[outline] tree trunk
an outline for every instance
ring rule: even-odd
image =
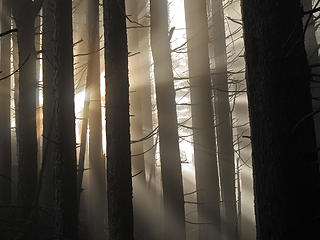
[[[199,240],[215,238],[219,238],[220,234],[220,207],[219,186],[217,160],[216,153],[216,144],[214,124],[214,116],[212,103],[211,84],[208,50],[208,27],[206,11],[206,0],[199,1],[185,0],[185,9],[187,36],[189,71],[191,90],[191,102],[194,149],[196,176],[196,181],[198,208],[198,219],[199,223],[210,223],[208,224],[199,224]]]
[[[159,128],[160,148],[161,168],[163,193],[165,212],[165,234],[164,239],[171,239],[182,240],[186,238],[185,229],[185,218],[183,188],[179,144],[177,125],[177,116],[175,102],[175,94],[173,78],[172,64],[168,33],[168,10],[167,1],[151,0],[150,4],[151,12],[151,45],[154,62],[154,70]]]
[[[221,193],[224,210],[223,234],[226,235],[227,239],[234,240],[238,239],[237,212],[235,189],[235,167],[233,141],[232,118],[232,114],[230,110],[228,86],[227,65],[226,40],[224,20],[224,16],[222,0],[216,0],[212,1],[213,21],[212,33],[213,37],[213,48],[214,64],[215,66],[213,79],[214,91],[214,101],[216,117],[216,125],[218,154],[221,186]]]
[[[16,26],[19,30],[17,34],[19,54],[19,66],[23,65],[19,72],[19,119],[17,128],[18,136],[19,163],[18,170],[18,182],[17,203],[23,207],[24,216],[30,211],[35,195],[37,183],[37,143],[36,120],[36,90],[37,86],[36,79],[36,60],[34,23],[37,12],[32,1],[27,1],[23,8],[20,1],[13,1],[13,15],[15,19]]]
[[[279,239],[312,239],[314,234],[318,234],[319,224],[319,172],[316,148],[310,89],[311,76],[304,47],[300,1],[296,0],[253,1],[244,0],[242,4],[247,70],[247,82],[253,156],[253,166],[255,197],[255,206],[257,226],[257,238],[262,240]]]
[[[72,20],[72,0],[59,0],[55,2],[54,14],[55,26],[54,36],[55,48],[55,108],[54,115],[55,123],[55,154],[55,186],[56,232],[59,239],[64,238],[75,240],[78,238],[78,225],[77,180],[77,169],[75,133],[74,93],[73,58]]]
[[[100,53],[99,49],[100,47],[99,24],[99,0],[88,0],[88,27],[89,37],[88,39],[89,53],[93,53],[88,56],[88,74],[87,81],[89,81],[88,85],[90,93],[89,116],[89,191],[92,221],[94,227],[92,230],[94,240],[104,239],[104,211],[103,211],[105,203],[105,161],[102,150],[102,130],[101,107],[100,80]]]
[[[114,1],[104,0],[104,4],[105,54],[106,88],[106,113],[107,135],[107,193],[108,215],[109,238],[115,240],[133,240],[133,218],[132,195],[131,163],[130,142],[129,105],[128,56],[125,7],[125,0]]]
[[[44,163],[44,167],[43,188],[42,188],[40,204],[49,208],[49,209],[53,209],[54,205],[54,147],[54,142],[52,141],[55,133],[52,129],[54,125],[54,75],[55,71],[54,66],[54,41],[53,43],[54,35],[54,21],[53,19],[54,15],[53,2],[50,0],[46,0],[44,3],[42,12],[43,14],[42,49],[43,63],[43,147],[42,162]]]
[[[10,82],[10,78],[0,81],[0,107],[1,111],[0,116],[0,204],[11,204],[11,183],[12,179],[11,174],[11,132],[10,111],[11,107],[10,102],[10,95],[11,89]],[[11,34],[1,37],[1,56],[0,71],[2,71],[0,78],[10,75],[10,48]],[[9,5],[7,0],[3,0],[2,3],[1,26],[1,31],[4,32],[9,30],[11,26],[10,17],[11,17]]]

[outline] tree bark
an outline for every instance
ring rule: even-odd
[[[215,65],[213,78],[214,94],[214,101],[216,117],[216,129],[217,139],[218,155],[220,175],[221,189],[222,202],[224,210],[225,219],[223,223],[223,234],[229,239],[235,240],[238,239],[237,212],[235,188],[235,166],[233,142],[232,115],[230,110],[228,86],[227,65],[226,39],[223,7],[222,0],[215,0],[212,2],[213,20],[212,30],[213,40],[212,44],[213,46],[214,66]]]
[[[18,121],[17,131],[19,135],[18,138],[18,164],[18,182],[17,203],[23,207],[23,214],[25,215],[30,211],[35,195],[37,183],[37,143],[36,120],[36,90],[37,86],[36,79],[36,63],[35,40],[34,21],[39,9],[36,9],[34,1],[27,1],[23,4],[19,1],[12,1],[13,15],[15,20],[17,29],[19,29],[17,36],[19,55],[19,66],[23,65],[19,72],[19,101],[18,114],[20,121]]]
[[[311,239],[314,234],[318,234],[319,224],[319,173],[316,148],[310,89],[310,82],[311,76],[304,47],[300,0],[253,1],[249,0],[244,0],[242,4],[247,71],[247,82],[253,156],[253,166],[255,197],[255,206],[257,226],[257,238],[262,240],[277,239]]]
[[[11,204],[11,184],[12,180],[11,171],[11,121],[10,106],[11,99],[10,95],[11,89],[10,82],[10,77],[0,82],[0,107],[1,111],[0,116],[0,204]],[[8,76],[10,73],[10,58],[11,56],[10,51],[11,47],[10,44],[11,38],[11,34],[1,37],[1,57],[0,70],[1,71],[0,77]],[[1,26],[1,31],[4,32],[9,30],[11,26],[10,18],[11,16],[11,12],[9,7],[8,0],[3,0],[2,3]]]
[[[43,131],[42,162],[44,163],[44,167],[43,187],[41,193],[41,197],[40,204],[49,208],[53,210],[54,204],[54,146],[53,139],[55,134],[52,129],[54,125],[54,73],[55,75],[54,60],[54,22],[53,18],[54,16],[53,1],[47,0],[44,3],[42,12],[43,16],[42,42],[43,70]]]
[[[165,215],[164,221],[165,225],[164,239],[171,239],[182,240],[186,238],[185,227],[185,215],[182,176],[177,123],[177,116],[175,102],[175,94],[173,78],[172,63],[170,52],[170,47],[168,33],[168,10],[167,1],[150,0],[151,16],[151,45],[154,64],[154,71],[156,90],[156,96],[158,115],[160,147],[161,169]]]
[[[189,74],[191,89],[191,103],[194,150],[196,177],[196,181],[198,208],[198,219],[199,223],[206,223],[199,225],[199,240],[215,238],[219,238],[220,234],[220,206],[219,185],[217,161],[216,150],[216,144],[214,122],[214,115],[212,103],[211,84],[208,50],[208,25],[206,11],[206,0],[199,1],[185,0],[185,13],[186,19],[188,55]]]
[[[56,232],[58,239],[62,239],[67,238],[73,240],[78,239],[78,214],[77,191],[77,164],[76,155],[75,124],[74,101],[74,86],[73,63],[73,48],[72,25],[72,0],[57,0],[54,4],[54,23],[55,61],[55,109],[54,113],[55,125],[55,198],[55,206],[56,212],[55,216],[56,228]]]
[[[129,105],[128,55],[125,4],[124,0],[114,1],[104,0],[103,7],[104,5],[105,53],[106,91],[106,113],[107,135],[107,194],[108,216],[109,238],[115,240],[133,240],[133,218],[132,195],[131,163],[130,142]]]

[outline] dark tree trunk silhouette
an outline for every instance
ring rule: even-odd
[[[1,108],[0,117],[0,204],[10,204],[11,200],[11,185],[12,181],[11,172],[11,141],[10,102],[10,94],[11,90],[10,81],[10,77],[1,81],[0,82],[0,110]],[[11,34],[5,36],[1,37],[1,45],[0,72],[1,70],[0,77],[4,77],[10,75],[10,57],[11,45],[10,47]],[[11,26],[10,17],[11,17],[9,5],[9,0],[2,0],[1,27],[1,33],[9,30]]]
[[[236,240],[238,237],[237,216],[237,212],[235,188],[235,166],[233,142],[232,117],[230,110],[228,86],[227,65],[226,38],[224,20],[224,16],[222,0],[214,0],[212,3],[212,8],[213,14],[212,25],[214,66],[213,84],[214,90],[214,101],[216,117],[216,130],[217,138],[218,156],[220,173],[221,189],[222,202],[224,207],[225,220],[222,227],[224,234],[229,239]]]
[[[88,52],[90,53],[88,57],[88,74],[87,81],[89,81],[88,85],[90,93],[89,116],[89,185],[89,191],[92,221],[93,226],[92,233],[93,233],[92,237],[97,240],[106,238],[103,236],[104,230],[104,211],[103,211],[105,203],[105,161],[102,150],[102,129],[101,106],[100,81],[100,53],[99,49],[100,47],[99,24],[99,0],[88,0],[88,30],[89,34],[88,43]]]
[[[154,70],[159,128],[160,149],[161,167],[163,194],[165,213],[164,239],[171,239],[182,240],[186,238],[185,227],[185,218],[183,188],[179,144],[177,121],[177,116],[175,102],[175,94],[173,78],[172,63],[170,52],[169,38],[168,33],[168,10],[167,1],[150,0],[151,16],[151,45],[154,64]]]
[[[199,225],[199,234],[200,240],[209,239],[213,237],[219,238],[220,234],[220,207],[219,184],[216,151],[216,144],[214,124],[214,116],[212,103],[211,84],[208,50],[208,25],[206,11],[206,0],[199,1],[185,0],[185,13],[186,19],[189,73],[191,89],[191,103],[193,135],[195,160],[197,196],[198,206],[198,219],[199,223],[207,223]]]
[[[257,226],[257,238],[262,240],[277,239],[312,239],[314,234],[318,234],[319,224],[319,172],[316,148],[310,89],[310,80],[311,76],[304,47],[300,0],[253,1],[245,0],[242,3],[247,70],[247,81],[253,155],[253,166],[255,197],[255,206]]]
[[[53,140],[55,132],[52,129],[54,125],[54,75],[55,71],[54,64],[54,23],[53,16],[54,18],[53,0],[46,0],[43,5],[42,13],[43,17],[42,40],[43,71],[43,136],[42,161],[44,164],[44,170],[43,184],[40,203],[42,205],[52,209],[54,205],[54,146]]]
[[[106,92],[106,113],[107,135],[107,193],[109,238],[115,240],[133,240],[133,218],[132,195],[131,163],[130,142],[129,105],[128,55],[126,24],[125,0],[114,1],[104,0],[103,7],[104,7],[105,51]]]
[[[35,35],[34,26],[35,18],[39,11],[41,6],[41,1],[36,1],[26,0],[23,5],[19,0],[15,0],[11,2],[13,15],[18,30],[17,37],[19,52],[19,66],[23,65],[19,72],[19,99],[18,116],[21,121],[18,121],[17,129],[18,137],[18,164],[18,180],[17,203],[23,207],[24,216],[30,211],[35,195],[37,183],[37,143],[36,120],[36,91],[37,87],[36,76],[36,62],[35,39]]]
[[[55,61],[54,88],[55,92],[54,97],[55,104],[54,107],[55,137],[54,141],[55,147],[55,161],[54,165],[55,171],[55,212],[56,232],[58,239],[65,238],[75,240],[78,238],[78,224],[77,179],[77,164],[75,146],[76,148],[75,137],[75,124],[74,101],[73,50],[72,23],[72,0],[57,0],[54,4],[54,35],[55,49],[54,53]]]

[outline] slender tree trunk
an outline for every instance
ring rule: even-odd
[[[165,212],[165,239],[171,239],[182,240],[186,238],[185,231],[185,218],[183,188],[179,144],[177,125],[177,116],[175,102],[175,94],[173,78],[172,65],[168,33],[168,10],[167,1],[151,0],[150,4],[151,10],[151,44],[154,63],[154,70],[157,102],[159,129],[161,168],[163,193]]]
[[[18,161],[19,165],[18,170],[18,184],[17,201],[19,205],[23,206],[23,211],[25,215],[30,211],[35,195],[37,183],[37,144],[36,121],[36,90],[37,86],[36,79],[36,63],[35,40],[34,22],[37,11],[32,1],[28,1],[23,5],[18,1],[13,1],[13,15],[15,19],[16,26],[19,30],[17,36],[19,52],[19,66],[23,65],[19,72],[19,119],[17,128],[19,142],[18,143],[19,157]]]
[[[55,73],[54,64],[54,41],[53,43],[54,35],[54,19],[53,21],[54,13],[53,4],[52,0],[45,0],[42,11],[43,15],[42,52],[43,60],[43,138],[42,161],[45,165],[43,182],[43,186],[41,194],[41,199],[40,203],[45,206],[49,208],[53,209],[54,205],[54,146],[53,140],[55,132],[52,129],[54,125],[54,71]]]
[[[0,116],[0,204],[11,204],[11,183],[12,179],[11,174],[11,130],[10,105],[11,99],[10,95],[11,89],[10,82],[10,78],[0,81],[0,107],[1,111]],[[10,61],[11,53],[10,55],[11,47],[10,41],[11,39],[11,34],[1,37],[1,47],[0,70],[3,73],[0,73],[0,77],[8,76],[10,73]],[[1,26],[1,31],[4,32],[9,30],[11,26],[10,17],[11,17],[9,5],[7,0],[3,0],[2,3]]]
[[[89,49],[88,53],[93,53],[88,56],[88,75],[87,80],[90,84],[88,85],[90,93],[89,118],[89,176],[89,192],[92,217],[91,217],[94,228],[93,229],[93,238],[98,240],[100,239],[104,239],[104,214],[105,196],[106,187],[105,180],[105,161],[102,150],[102,130],[101,107],[100,80],[100,53],[99,49],[100,47],[99,24],[99,0],[88,0],[88,18],[89,36],[88,41]]]
[[[195,155],[196,181],[198,208],[198,219],[199,223],[211,223],[209,224],[199,224],[199,240],[215,238],[219,238],[220,234],[220,206],[219,186],[216,150],[214,122],[213,118],[214,116],[212,103],[211,84],[208,50],[208,27],[206,11],[206,0],[199,1],[185,0],[185,9],[187,36],[189,71],[191,90],[191,103],[194,147]]]
[[[311,76],[304,47],[300,0],[253,1],[245,0],[242,3],[247,70],[247,81],[253,155],[253,166],[255,197],[255,206],[257,225],[257,238],[262,240],[279,239],[312,239],[314,234],[318,234],[319,224],[319,172],[315,139],[314,126],[312,115],[312,107],[310,89],[310,80]]]
[[[218,154],[220,174],[222,203],[224,207],[224,211],[225,219],[223,223],[223,234],[227,236],[227,239],[238,240],[237,211],[235,189],[235,167],[233,141],[232,118],[232,114],[230,110],[228,86],[227,65],[226,38],[224,20],[224,16],[222,0],[215,0],[212,2],[213,20],[212,34],[213,36],[213,53],[215,66],[213,80],[214,84],[214,101],[216,117],[216,125]]]
[[[133,240],[133,219],[131,166],[129,112],[129,91],[128,68],[128,55],[126,25],[125,4],[125,0],[114,1],[104,0],[105,57],[106,85],[106,113],[107,135],[107,193],[108,215],[109,238],[115,240]]]
[[[78,225],[77,180],[77,168],[75,134],[74,92],[73,59],[72,19],[72,0],[56,0],[54,10],[55,29],[54,33],[55,51],[55,112],[55,146],[55,185],[56,231],[58,239],[66,239],[76,240],[78,237]]]

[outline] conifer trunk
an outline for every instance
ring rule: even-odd
[[[56,211],[55,216],[56,228],[56,232],[58,239],[65,239],[78,240],[78,213],[77,190],[77,170],[75,130],[74,93],[73,55],[72,17],[72,0],[57,0],[54,4],[54,35],[55,49],[54,53],[55,61],[55,83],[54,87],[55,93],[54,97],[55,102],[54,109],[55,132],[54,136],[55,152],[54,172],[55,178],[55,207]]]
[[[219,166],[220,172],[221,190],[222,202],[224,209],[224,214],[225,220],[222,226],[224,235],[226,235],[226,238],[234,240],[238,239],[237,212],[235,188],[235,166],[233,140],[232,118],[232,114],[230,111],[229,94],[227,68],[227,60],[226,39],[224,17],[224,12],[222,0],[213,0],[212,5],[213,16],[212,23],[213,46],[214,66],[213,84],[214,90],[214,101],[216,117],[216,126],[217,142]]]
[[[194,150],[196,178],[198,218],[199,226],[199,240],[214,238],[219,238],[220,234],[220,204],[219,187],[218,172],[216,150],[216,144],[214,122],[214,115],[212,103],[211,84],[208,47],[208,27],[206,11],[206,0],[197,1],[185,0],[185,9],[187,36],[189,74],[191,89],[191,103]]]
[[[247,82],[253,156],[253,167],[257,229],[257,238],[263,240],[312,239],[314,234],[318,234],[319,224],[319,174],[314,127],[312,116],[312,106],[310,90],[311,75],[304,46],[304,41],[300,0],[285,0],[259,1],[243,0],[242,5],[247,71]]]
[[[36,120],[36,91],[37,87],[36,76],[36,62],[35,39],[34,23],[37,12],[32,1],[28,1],[22,6],[20,1],[12,1],[13,15],[18,31],[17,35],[19,62],[19,66],[23,65],[19,72],[19,86],[18,115],[19,119],[17,127],[18,139],[18,180],[17,203],[23,207],[24,216],[30,211],[35,195],[37,183],[37,143]]]
[[[166,0],[161,1],[155,0],[151,0],[150,4],[151,10],[151,45],[154,64],[154,71],[156,91],[156,98],[158,114],[160,149],[161,170],[164,206],[165,210],[164,224],[164,239],[170,239],[183,240],[186,238],[185,227],[185,215],[181,163],[179,147],[179,141],[177,123],[177,117],[174,84],[173,79],[172,62],[170,52],[170,46],[168,32],[168,4]]]
[[[43,185],[41,195],[41,199],[40,204],[53,209],[54,203],[54,144],[52,140],[54,137],[54,133],[52,129],[54,125],[54,71],[55,73],[54,64],[54,41],[53,43],[54,35],[54,23],[53,19],[54,15],[53,3],[52,0],[48,0],[44,2],[42,13],[43,17],[42,49],[43,63],[43,132],[42,161],[44,164],[44,170]]]
[[[110,239],[117,240],[133,240],[133,218],[132,195],[131,163],[130,142],[129,105],[128,55],[125,4],[125,0],[114,1],[104,0],[104,4],[105,54],[106,90],[106,113],[107,135],[107,193],[108,215],[108,227]]]

